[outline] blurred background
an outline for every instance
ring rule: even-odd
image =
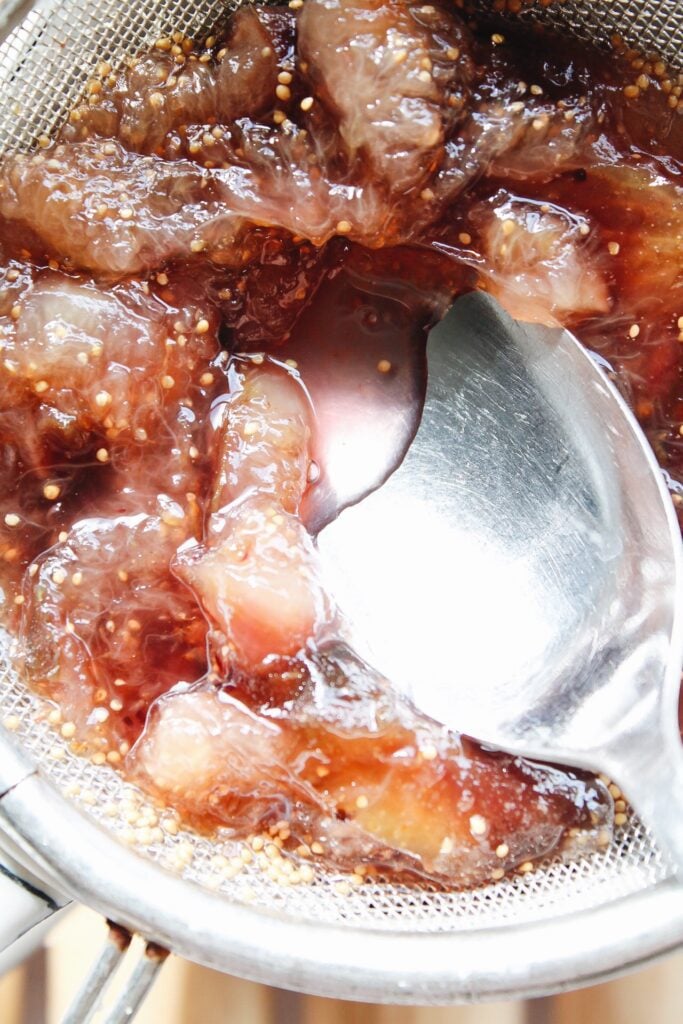
[[[397,1008],[307,997],[232,978],[173,957],[165,965],[156,984],[136,1020],[137,1024],[680,1024],[683,1019],[683,951],[631,975],[609,983],[549,998],[453,1008]],[[57,1024],[106,934],[105,926],[100,916],[81,907],[64,914],[45,937],[44,945],[21,964],[0,977],[0,1024]]]

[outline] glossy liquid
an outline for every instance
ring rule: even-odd
[[[410,280],[411,265],[421,257],[416,250],[395,251],[392,263],[374,268],[372,257],[357,253],[348,265],[322,286],[298,322],[295,334],[281,346],[281,358],[294,360],[313,403],[316,421],[314,459],[320,473],[304,500],[302,515],[309,529],[315,534],[344,508],[373,491],[399,465],[417,429],[424,399],[426,372],[425,344],[427,330],[444,309],[458,282],[443,282],[441,297],[435,289],[427,301],[424,292]]]

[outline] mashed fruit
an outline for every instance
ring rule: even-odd
[[[5,620],[19,635],[29,685],[58,705],[62,733],[76,752],[115,767],[198,829],[248,836],[276,826],[285,844],[334,866],[466,886],[488,881],[558,849],[600,847],[609,843],[615,810],[606,785],[584,773],[534,763],[483,747],[424,716],[351,650],[318,563],[314,536],[344,507],[380,485],[404,455],[416,428],[425,391],[425,333],[460,293],[487,289],[519,320],[568,326],[605,358],[648,433],[678,502],[683,470],[681,363],[683,331],[683,199],[678,81],[661,63],[641,62],[636,86],[621,61],[463,21],[450,3],[420,4],[402,0],[309,0],[286,7],[245,7],[211,38],[192,41],[175,32],[115,72],[104,63],[53,143],[33,154],[6,155],[0,163],[0,552]]]

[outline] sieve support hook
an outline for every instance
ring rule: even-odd
[[[109,920],[109,932],[104,946],[91,968],[74,1000],[62,1020],[62,1024],[87,1024],[99,1008],[110,987],[123,972],[122,963],[133,942],[133,935],[126,929]],[[131,1021],[142,1004],[168,954],[167,950],[157,944],[149,942],[142,947],[131,951],[138,957],[132,971],[125,981],[123,989],[104,1018],[105,1024],[126,1024]]]

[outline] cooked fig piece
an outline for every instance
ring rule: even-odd
[[[44,695],[57,702],[65,721],[71,723],[64,735],[84,742],[91,751],[103,751],[114,764],[120,760],[119,743],[132,743],[141,730],[151,701],[181,681],[193,682],[205,672],[204,619],[188,591],[179,589],[170,572],[169,561],[189,530],[190,518],[181,514],[171,526],[169,513],[174,507],[161,495],[161,516],[132,512],[117,514],[126,501],[120,495],[101,508],[104,515],[78,521],[62,541],[34,562],[25,580],[23,617],[20,634],[31,679]]]
[[[377,870],[394,870],[463,887],[484,882],[523,862],[553,851],[571,826],[584,828],[595,836],[611,819],[611,801],[604,785],[561,770],[541,767],[510,756],[483,751],[414,711],[364,665],[340,647],[309,662],[310,686],[285,714],[256,713],[230,693],[201,688],[163,698],[154,705],[146,731],[131,755],[134,777],[192,820],[226,826],[242,837],[285,819],[295,846],[314,835],[327,863],[346,869],[362,864]]]
[[[217,450],[216,470],[212,507],[216,512],[239,498],[257,493],[269,497],[272,504],[291,514],[296,514],[307,486],[312,434],[313,412],[309,399],[295,370],[258,355],[251,365],[248,360],[234,360],[229,371],[232,387],[230,397],[224,408],[224,421]]]
[[[234,363],[230,374],[233,386],[217,448],[217,464],[212,501],[213,514],[209,520],[203,545],[193,542],[181,549],[174,570],[191,587],[211,622],[214,651],[224,667],[237,664],[241,670],[258,672],[275,660],[294,656],[307,646],[322,623],[329,619],[329,603],[319,578],[313,543],[296,515],[308,482],[312,413],[305,391],[294,372],[260,357],[259,364],[250,367]]]
[[[500,191],[484,207],[470,214],[470,220],[481,232],[484,262],[480,272],[489,290],[513,317],[522,321],[545,323],[551,325],[579,322],[590,316],[608,313],[612,307],[605,255],[599,255],[590,234],[590,222],[585,218],[569,214],[562,208],[514,198]]]
[[[297,655],[311,642],[323,624],[330,620],[330,607],[319,574],[316,555],[309,535],[296,517],[283,511],[276,501],[264,496],[252,496],[236,502],[228,509],[212,516],[210,539],[203,545],[192,542],[180,551],[174,563],[175,571],[192,589],[209,619],[214,654],[227,671],[236,665],[241,671],[257,673],[282,659]]]
[[[155,153],[169,133],[183,125],[213,121],[228,123],[236,118],[263,114],[274,106],[278,60],[283,48],[283,28],[294,19],[281,11],[275,12],[246,5],[235,13],[229,24],[229,36],[191,60],[179,64],[171,50],[158,47],[150,54],[133,61],[116,76],[114,85],[99,86],[97,105],[83,104],[77,108],[62,132],[64,141],[82,141],[93,136],[117,137],[126,148],[142,153]]]
[[[36,277],[35,282],[7,317],[0,317],[4,359],[0,365],[0,386],[5,394],[36,409],[31,418],[37,445],[59,443],[63,457],[88,449],[93,460],[96,448],[117,441],[121,436],[135,442],[157,434],[162,421],[173,423],[178,404],[193,386],[200,389],[202,380],[214,380],[209,368],[218,351],[214,313],[198,293],[195,299],[165,291],[166,302],[133,283],[105,291],[91,282],[48,271]],[[171,297],[180,300],[183,310],[170,305]],[[23,427],[18,440],[31,434],[29,428]]]
[[[316,92],[339,119],[339,132],[351,158],[358,155],[369,164],[369,173],[386,181],[392,192],[403,193],[426,179],[438,164],[445,138],[466,112],[469,85],[474,73],[465,29],[443,7],[395,0],[307,0],[299,20],[298,45],[316,86]]]
[[[215,187],[193,164],[165,162],[155,157],[129,153],[116,141],[90,141],[59,144],[46,156],[28,157],[17,155],[6,158],[0,170],[0,215],[32,229],[43,241],[48,254],[68,259],[74,267],[117,278],[155,268],[174,258],[189,257],[207,248],[220,251],[232,260],[234,243],[241,230],[241,219],[227,209]],[[231,181],[239,192],[239,172],[235,169]]]

